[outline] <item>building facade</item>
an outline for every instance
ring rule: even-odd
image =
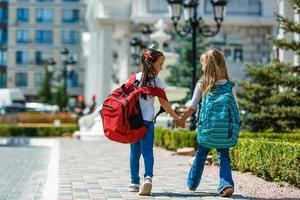
[[[293,20],[298,23],[300,23],[300,15],[296,13],[294,9],[292,6],[289,1],[281,0],[279,0],[279,11],[278,13],[282,16],[287,17]],[[299,59],[297,55],[292,51],[291,50],[287,51],[282,49],[275,49],[275,57],[279,58],[279,60],[292,64],[295,66],[299,66]],[[277,37],[278,39],[282,39],[284,38],[290,41],[294,40],[295,41],[299,41],[300,39],[300,35],[296,33],[295,34],[289,33],[285,33],[284,30],[279,28]]]
[[[168,25],[168,31],[174,32],[171,20],[168,11],[168,5],[166,0],[124,0],[120,1],[112,0],[108,1],[102,0],[86,0],[87,8],[86,19],[90,35],[88,44],[85,48],[90,49],[86,57],[87,67],[86,74],[85,93],[88,98],[93,94],[97,94],[100,98],[100,102],[104,100],[112,88],[114,78],[117,74],[118,83],[126,80],[129,74],[137,70],[132,64],[130,56],[130,48],[129,43],[132,36],[140,36],[141,29],[145,25],[149,25],[153,28],[153,24],[162,18]],[[243,71],[245,63],[251,63],[258,64],[268,62],[272,51],[272,47],[266,35],[272,35],[276,24],[275,18],[273,13],[278,10],[278,0],[231,0],[228,4],[225,19],[220,32],[214,38],[205,38],[205,45],[208,47],[214,47],[222,50],[227,59],[230,72],[234,79],[242,80],[245,79]],[[199,1],[198,13],[208,25],[214,26],[212,8],[209,0]]]
[[[56,71],[62,71],[62,59],[60,54],[61,48],[68,48],[70,54],[77,62],[74,72],[69,78],[68,85],[68,93],[72,96],[76,96],[83,93],[83,75],[84,69],[81,58],[81,34],[85,29],[85,24],[84,17],[85,7],[82,0],[9,0],[8,9],[9,16],[8,27],[8,41],[7,45],[8,49],[7,68],[7,88],[14,88],[16,87],[21,89],[27,98],[27,100],[35,100],[43,80],[45,72],[45,61],[52,58],[56,61]]]
[[[0,3],[0,88],[4,88],[6,87],[7,75],[7,49],[8,31],[8,24],[7,26],[8,20],[8,1],[6,0],[1,0]]]

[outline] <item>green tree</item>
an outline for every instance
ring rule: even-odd
[[[64,88],[63,86],[59,86],[56,88],[56,92],[54,94],[54,103],[59,106],[61,112],[62,110],[63,112],[64,107],[65,109],[66,107],[65,103],[66,104],[68,99],[68,95],[65,95],[64,92]]]
[[[176,51],[179,55],[178,62],[177,64],[168,66],[171,75],[166,79],[167,83],[168,83],[173,86],[183,87],[187,87],[190,88],[191,82],[191,54],[192,48],[191,41],[191,37],[185,37],[183,38],[177,35],[175,35],[175,40],[179,42],[179,46],[180,47],[176,48]],[[201,68],[199,60],[200,56],[204,49],[203,44],[203,38],[199,35],[197,39],[198,54],[197,63],[197,79],[199,79],[201,74],[202,74]]]
[[[239,93],[239,103],[240,109],[243,113],[242,118],[244,128],[254,131],[259,131],[270,130],[279,132],[282,131],[292,131],[293,129],[300,128],[300,85],[299,66],[293,66],[290,64],[281,62],[275,58],[271,63],[259,66],[249,65],[246,66],[246,73],[250,80],[250,81],[240,82],[241,90]],[[272,40],[274,45],[280,49],[291,50],[300,58],[300,41],[281,39],[277,39],[273,38]],[[291,19],[278,15],[276,16],[280,27],[286,32],[300,34],[300,24]],[[292,0],[291,4],[299,14],[300,8],[300,0]]]
[[[45,70],[45,75],[40,89],[38,95],[38,100],[43,103],[47,103],[51,104],[53,101],[53,95],[51,91],[51,78],[52,74],[47,70]]]

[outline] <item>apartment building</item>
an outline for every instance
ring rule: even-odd
[[[168,25],[168,32],[175,32],[168,11],[168,4],[166,0],[124,0],[120,1],[114,0],[109,1],[101,0],[86,0],[87,10],[86,17],[89,33],[88,41],[85,42],[85,49],[89,49],[88,53],[85,58],[87,67],[86,71],[85,96],[89,99],[94,94],[100,97],[100,101],[104,99],[111,89],[114,73],[116,73],[121,83],[131,72],[135,71],[130,58],[130,47],[129,43],[132,36],[139,36],[143,26],[148,25],[154,30],[153,26],[159,19],[163,19]],[[221,49],[224,53],[228,61],[229,69],[232,76],[240,80],[245,78],[243,71],[245,63],[251,63],[258,64],[268,62],[271,54],[272,48],[267,36],[272,35],[276,24],[275,18],[273,13],[278,10],[278,0],[231,0],[228,4],[225,19],[220,32],[214,37],[205,39],[206,47],[215,47]],[[214,25],[212,7],[209,0],[199,1],[198,12],[207,24]],[[116,71],[113,66],[118,66]]]
[[[76,96],[83,93],[83,79],[84,67],[81,60],[81,34],[85,29],[85,23],[84,19],[85,5],[82,0],[9,0],[8,7],[8,39],[7,46],[8,50],[7,67],[7,87],[12,88],[16,87],[22,89],[28,100],[35,100],[43,80],[45,72],[45,61],[52,58],[56,61],[55,71],[61,72],[63,67],[63,61],[60,53],[61,49],[66,48],[69,50],[70,54],[77,62],[76,66],[68,79],[68,93],[72,96]]]
[[[7,44],[8,28],[7,24],[8,20],[8,1],[6,0],[0,0],[0,88],[4,88],[6,87],[7,73]]]

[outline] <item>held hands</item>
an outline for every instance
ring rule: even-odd
[[[177,118],[179,119],[175,119],[175,127],[178,128],[178,127],[185,128],[185,120],[181,119],[183,118]]]
[[[185,122],[177,115],[173,117],[174,123],[175,121],[175,126],[176,128],[180,127],[184,128],[185,126]]]

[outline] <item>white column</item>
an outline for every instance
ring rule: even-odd
[[[284,0],[280,0],[279,5],[279,15],[280,15],[285,17],[294,18],[294,11],[289,1]],[[279,58],[281,61],[293,64],[294,62],[294,56],[292,51],[288,51],[281,49],[279,49]],[[284,38],[291,41],[294,37],[292,33],[284,33],[284,30],[280,29],[279,30],[278,38],[282,39]]]
[[[128,81],[129,70],[130,64],[129,66],[130,59],[129,61],[130,50],[129,45],[130,41],[129,32],[129,28],[130,24],[126,22],[116,22],[114,25],[114,33],[113,38],[115,42],[115,51],[117,51],[118,57],[118,59],[116,63],[117,67],[117,74],[120,84],[124,83],[127,79]]]
[[[146,11],[147,12],[146,8],[147,10],[146,3],[148,3],[144,0],[133,0],[132,2],[133,10],[132,8],[133,14],[133,16],[141,16],[145,15]]]
[[[112,76],[112,44],[111,46],[112,38],[112,30],[111,26],[107,25],[101,25],[95,30],[91,30],[91,36],[90,53],[88,61],[88,66],[86,70],[85,96],[88,104],[91,100],[94,93],[97,99],[97,103],[101,104],[109,94],[111,92]]]
[[[119,53],[120,58],[119,75],[120,84],[124,83],[127,79],[128,81],[129,71],[129,61],[128,57],[129,45],[128,46],[129,41],[128,38],[125,38],[125,39],[121,41]]]

